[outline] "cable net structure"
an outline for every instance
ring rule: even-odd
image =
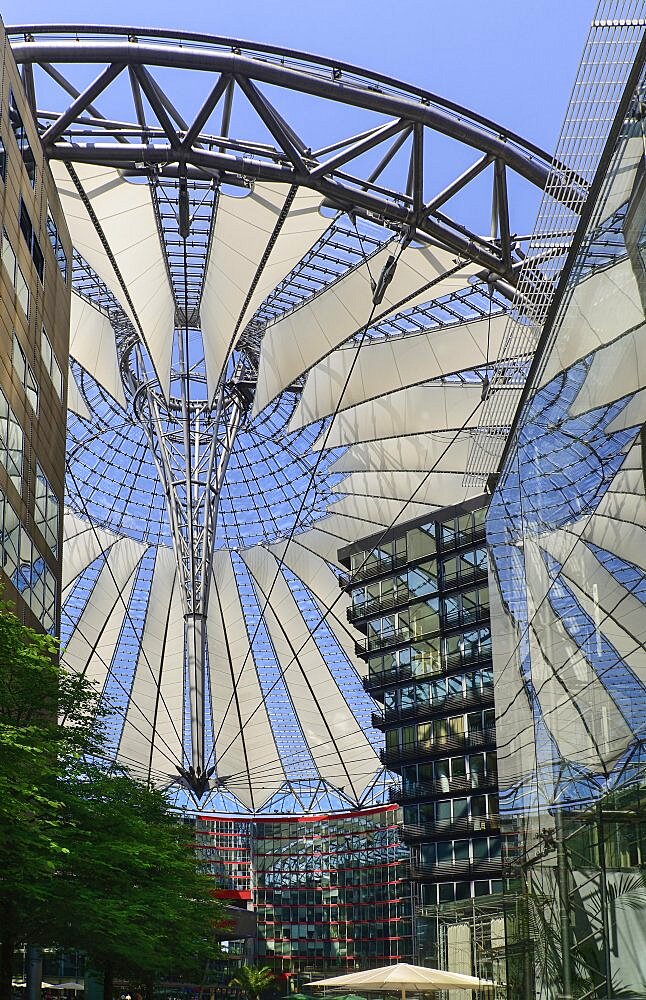
[[[527,211],[545,187],[571,207],[585,198],[585,183],[537,147],[489,120],[427,92],[330,60],[226,39],[145,29],[34,25],[7,29],[58,190],[73,242],[67,477],[61,631],[67,667],[91,678],[112,710],[107,724],[115,761],[193,803],[249,812],[342,808],[383,800],[387,776],[379,763],[379,734],[370,727],[372,704],[362,686],[337,555],[340,546],[477,495],[482,487],[464,485],[471,439],[480,427],[491,367],[501,362],[506,318],[521,264],[527,273]],[[508,387],[507,424],[522,386]]]

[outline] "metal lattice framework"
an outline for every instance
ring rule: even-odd
[[[409,515],[449,502],[429,497],[428,472],[390,494],[381,483],[355,492],[346,482],[346,510],[326,514],[338,479],[333,463],[352,441],[343,425],[344,398],[360,354],[414,338],[419,352],[434,330],[454,335],[458,354],[464,325],[478,350],[432,369],[421,381],[460,405],[448,423],[407,432],[462,429],[477,424],[464,407],[487,377],[493,324],[510,302],[523,256],[512,218],[507,174],[512,173],[574,206],[585,198],[585,185],[539,148],[481,116],[429,93],[348,65],[287,50],[201,35],[133,28],[33,25],[7,29],[43,145],[54,171],[65,210],[74,216],[74,287],[84,324],[110,322],[121,383],[106,386],[114,398],[123,392],[127,419],[142,430],[163,490],[176,567],[184,637],[179,676],[186,676],[186,698],[177,702],[180,749],[171,752],[169,734],[164,752],[198,798],[212,785],[230,746],[242,739],[244,767],[252,773],[239,694],[247,660],[258,663],[257,636],[264,619],[281,679],[295,662],[323,721],[322,698],[309,679],[296,626],[289,631],[272,611],[276,588],[288,587],[281,604],[307,623],[309,591],[326,619],[336,605],[306,582],[304,594],[289,596],[287,550],[296,535],[301,551],[330,567],[340,544],[411,509]],[[241,666],[229,645],[223,580],[232,568],[213,562],[220,548],[249,543],[242,525],[250,516],[265,529],[261,552],[244,555],[260,613]],[[303,357],[284,363],[287,324],[336,326],[336,320],[316,318],[329,300],[353,305],[360,282],[369,290],[364,318],[342,322],[334,344],[296,344]],[[110,411],[104,375],[86,369],[78,354],[81,396],[102,395],[89,438],[84,429],[91,407],[72,420],[72,495],[85,474],[74,464]],[[230,670],[229,703],[237,706],[237,728],[223,752],[214,729],[214,662],[225,648]],[[339,363],[343,388],[330,405],[310,413],[305,386],[314,385],[327,364]],[[358,801],[369,780],[356,780],[342,757],[349,752],[325,720],[323,744],[332,744],[340,762],[345,801]],[[313,134],[331,107],[361,125],[333,138]],[[222,619],[221,648],[207,638],[215,601]],[[473,187],[486,206],[487,224],[475,220],[468,194]],[[135,254],[119,212],[130,213],[142,246]],[[292,689],[288,692],[305,745],[313,746]],[[123,433],[120,454],[136,455],[131,432]],[[334,614],[334,629],[344,656],[350,645]],[[394,383],[375,388],[374,399],[406,388]],[[316,776],[334,784],[321,751]],[[131,711],[138,680],[130,678],[126,714]],[[104,554],[119,548],[112,535],[98,547]],[[266,704],[269,689],[255,681],[256,697]],[[140,261],[149,252],[155,285]],[[71,504],[81,514],[88,512],[88,497]],[[268,480],[278,491],[278,501],[267,502]],[[97,656],[98,640],[91,644],[84,668]],[[375,499],[377,513],[357,514],[364,506]],[[163,683],[158,667],[156,721]],[[100,528],[111,532],[117,526],[109,515]],[[118,644],[107,651],[113,673]],[[417,465],[395,466],[409,477]],[[464,473],[459,460],[448,475]]]

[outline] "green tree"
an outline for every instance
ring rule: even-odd
[[[212,896],[212,883],[200,869],[191,843],[192,831],[171,814],[164,796],[123,773],[100,765],[106,755],[97,695],[84,679],[70,675],[58,665],[56,641],[23,626],[3,601],[0,606],[0,1000],[10,1000],[12,954],[18,941],[85,949],[93,965],[105,972],[105,997],[110,997],[113,972],[147,981],[171,971],[185,975],[216,951],[214,926],[221,918],[222,907]]]
[[[92,966],[103,972],[105,1000],[111,997],[114,974],[149,982],[159,976],[201,974],[206,960],[218,954],[215,926],[222,917],[222,905],[213,898],[213,881],[199,869],[193,848],[193,829],[170,815],[165,796],[122,774],[107,774],[99,768],[89,768],[85,780],[72,789],[64,811],[70,848],[56,875],[58,901],[65,923],[58,922],[58,943],[82,948],[88,955]]]
[[[0,603],[0,997],[10,997],[12,960],[15,943],[31,937],[51,896],[52,880],[67,850],[63,840],[64,826],[58,761],[65,759],[70,763],[96,748],[90,722],[96,699],[87,685],[64,673],[57,664],[57,644],[50,636],[41,634],[22,625],[4,601]],[[59,725],[58,711],[67,717],[70,726]]]
[[[242,965],[232,977],[230,981],[230,985],[237,986],[244,994],[248,1000],[260,1000],[261,996],[265,992],[274,984],[275,976],[271,969],[265,966],[255,967],[256,966]]]

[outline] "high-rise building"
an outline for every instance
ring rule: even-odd
[[[200,816],[196,822],[197,849],[207,857],[221,899],[254,908],[257,920],[256,956],[259,963],[268,965],[280,974],[298,975],[302,980],[319,978],[326,970],[346,971],[413,959],[413,946],[408,851],[400,839],[400,812],[395,805],[324,815],[277,816],[246,819],[233,816]]]
[[[366,688],[384,707],[372,720],[386,735],[382,763],[401,776],[401,784],[391,792],[403,808],[403,839],[411,849],[411,869],[417,891],[419,930],[425,937],[424,956],[460,971],[472,972],[472,942],[468,928],[462,955],[454,930],[435,933],[432,926],[441,910],[443,917],[473,910],[473,900],[499,895],[502,889],[502,854],[498,815],[496,748],[485,528],[485,497],[367,538],[341,550],[339,557],[351,574],[344,583],[353,598],[348,617],[366,637],[357,642],[357,653],[367,661]]]
[[[62,515],[65,462],[65,421],[69,334],[71,245],[55,185],[41,147],[39,136],[23,85],[0,22],[1,41],[0,70],[2,77],[0,119],[0,339],[0,576],[7,596],[25,623],[55,632],[58,627],[57,603],[61,580]]]

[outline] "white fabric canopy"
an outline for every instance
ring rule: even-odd
[[[359,266],[268,328],[263,339],[254,413],[258,412],[293,381],[358,331],[369,320],[372,310],[371,276],[378,277],[393,248],[386,247],[373,256],[370,261]],[[477,267],[468,263],[456,274],[442,278],[444,274],[455,266],[455,257],[447,251],[428,248],[409,247],[401,254],[394,276],[373,316],[373,322],[398,308],[408,308],[466,286],[469,275],[476,273]],[[431,282],[436,282],[426,291],[418,291]]]
[[[114,332],[108,317],[79,295],[72,293],[71,300],[70,333],[70,355],[91,374],[96,381],[125,409],[126,403],[120,371]]]
[[[162,547],[157,549],[149,598],[142,633],[141,646],[118,750],[119,755],[125,764],[140,773],[150,773],[156,784],[164,783],[163,776],[177,776],[177,766],[184,763],[182,740],[184,640],[183,610],[174,556],[170,549]]]
[[[377,756],[361,729],[338,686],[331,663],[326,663],[312,638],[311,632],[283,575],[278,571],[278,564],[274,556],[261,546],[244,553],[244,559],[254,579],[259,601],[265,607],[265,618],[273,646],[282,665],[291,700],[318,771],[323,778],[335,787],[346,789],[358,799],[371,781],[379,764]]]
[[[293,268],[330,224],[319,212],[320,196],[306,189],[298,189],[290,208],[280,227],[266,260],[261,268],[290,192],[287,186],[257,183],[250,194],[242,198],[219,194],[214,229],[200,306],[200,315],[210,396],[214,394],[222,370],[244,325],[267,295]]]
[[[251,809],[258,808],[281,786],[285,777],[256,670],[230,555],[227,551],[219,551],[215,557],[213,587],[207,624],[211,689],[218,692],[218,713],[214,721],[215,737],[215,754],[221,778],[229,777],[228,785],[244,805]]]
[[[368,991],[385,991],[394,989],[401,990],[403,995],[407,992],[426,992],[436,990],[454,989],[477,990],[492,989],[503,986],[492,981],[457,973],[412,965],[405,963],[398,963],[392,965],[333,977],[313,982],[310,986],[324,986],[350,988],[358,987]]]
[[[439,328],[429,333],[363,343],[362,347],[345,347],[336,351],[317,365],[309,372],[304,389],[289,428],[293,430],[334,413],[337,408],[344,410],[372,399],[378,399],[398,390],[463,370],[476,367],[497,359],[507,321],[507,316],[495,316],[489,319]]]
[[[335,416],[329,428],[322,432],[314,448],[326,447],[331,448],[363,442],[451,429],[459,431],[472,427],[477,427],[482,417],[482,394],[480,385],[430,384],[397,391],[382,399],[361,404]],[[518,399],[520,390],[510,389],[501,391]]]
[[[91,218],[64,164],[52,161],[51,166],[73,245],[78,250],[115,296],[135,326],[139,325],[162,387],[167,392],[175,321],[175,308],[148,183],[132,183],[126,180],[113,168],[76,164],[75,169],[109,246],[132,303],[131,309],[117,274]]]

